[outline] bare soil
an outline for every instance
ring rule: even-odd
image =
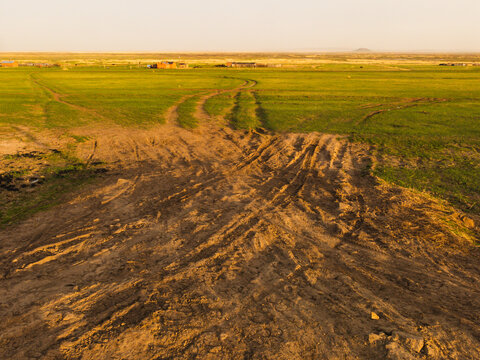
[[[78,146],[78,156],[87,161],[104,161],[110,169],[103,179],[70,195],[67,202],[0,232],[0,359],[414,359],[480,359],[480,252],[472,243],[479,232],[475,222],[432,198],[380,182],[370,175],[371,149],[328,134],[257,134],[218,126],[199,109],[202,126],[190,132],[172,123],[147,130],[124,129],[119,127],[76,129],[77,135],[90,135],[90,140]],[[168,111],[173,122],[175,109]]]

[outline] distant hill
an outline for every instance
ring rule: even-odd
[[[371,52],[371,50],[367,48],[359,48],[355,50],[353,51],[355,52]]]

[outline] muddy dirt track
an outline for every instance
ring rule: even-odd
[[[102,180],[71,195],[68,202],[0,232],[0,359],[414,359],[480,359],[480,255],[465,234],[461,215],[426,197],[382,183],[369,174],[370,149],[329,134],[264,134],[234,131],[201,117],[200,128],[188,132],[172,123],[149,130],[81,129],[93,138],[78,150],[83,159],[107,161],[110,170]]]

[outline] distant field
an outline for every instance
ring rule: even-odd
[[[428,192],[446,200],[465,211],[480,214],[480,67],[440,67],[435,65],[376,63],[369,63],[318,64],[300,68],[239,70],[206,68],[161,71],[132,67],[88,67],[63,69],[0,69],[0,125],[4,131],[16,131],[10,126],[26,126],[30,128],[68,129],[90,124],[114,124],[145,127],[164,122],[167,110],[184,98],[189,98],[178,107],[178,123],[189,128],[198,125],[193,115],[197,103],[202,95],[217,91],[218,95],[208,97],[203,108],[212,116],[221,116],[231,127],[244,129],[259,128],[281,132],[321,132],[348,135],[352,140],[374,145],[379,159],[373,166],[375,174],[387,181]],[[252,86],[242,88],[246,82]]]
[[[241,80],[220,77],[215,74],[200,74],[189,72],[178,73],[172,72],[161,73],[144,70],[131,71],[124,69],[109,70],[89,68],[71,71],[53,70],[31,71],[22,69],[12,70],[1,69],[2,82],[0,86],[0,123],[12,123],[48,127],[73,127],[93,121],[110,121],[124,125],[147,125],[153,123],[163,122],[166,110],[183,96],[198,93],[204,90],[229,88],[239,84]],[[56,92],[62,100],[79,106],[76,110],[53,99]]]

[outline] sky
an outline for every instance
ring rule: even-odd
[[[239,0],[235,1],[223,0],[84,0],[80,1],[62,0],[0,0],[0,51],[173,51],[340,51],[367,48],[378,51],[480,51],[480,0]]]

